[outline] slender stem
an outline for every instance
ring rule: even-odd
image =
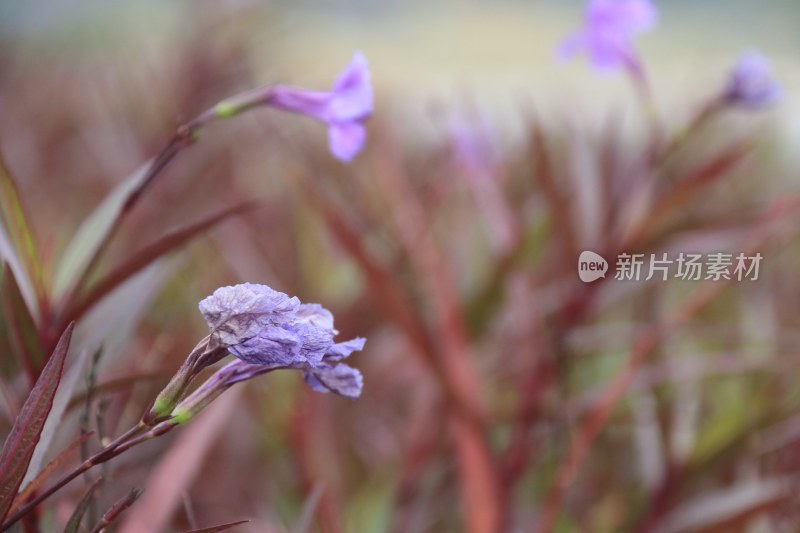
[[[164,424],[162,424],[145,434],[138,437],[135,436],[148,427],[143,424],[139,423],[118,437],[108,445],[65,475],[54,484],[26,503],[21,505],[19,509],[7,518],[0,527],[0,532],[8,529],[15,523],[30,512],[41,503],[74,479],[94,466],[105,462],[125,451],[131,447],[155,436],[162,434],[169,430],[162,431],[147,438],[142,439]]]

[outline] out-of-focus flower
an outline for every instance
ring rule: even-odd
[[[219,103],[213,110],[216,117],[230,117],[252,107],[265,105],[309,116],[327,124],[329,129],[329,145],[332,153],[341,160],[346,162],[352,160],[362,148],[366,139],[366,130],[363,123],[371,116],[373,109],[373,93],[369,68],[365,56],[360,52],[356,52],[350,62],[335,80],[331,91],[314,91],[294,87],[279,85],[245,93]]]
[[[269,104],[275,107],[311,116],[328,124],[330,149],[335,156],[344,161],[350,161],[361,149],[365,141],[366,133],[363,123],[371,115],[373,108],[373,95],[369,70],[366,58],[361,52],[356,52],[349,64],[338,76],[330,92],[319,92],[289,87],[276,87],[272,92]]]
[[[297,298],[291,298],[264,285],[242,284],[218,289],[200,303],[200,308],[211,329],[211,337],[223,342],[231,354],[251,366],[249,372],[258,372],[263,369],[292,368],[303,370],[307,382],[312,389],[322,392],[333,392],[353,398],[360,396],[362,380],[359,371],[342,364],[333,364],[364,348],[365,339],[360,338],[338,343],[334,342],[336,332],[332,314],[319,304],[301,304]]]
[[[593,65],[600,71],[611,71],[623,68],[641,75],[641,66],[633,44],[634,37],[652,28],[656,24],[658,16],[656,9],[650,0],[590,0],[588,4],[583,28],[563,41],[558,50],[559,56],[567,60],[580,53],[586,53]]]
[[[773,76],[769,61],[763,56],[755,52],[748,52],[741,56],[731,71],[723,96],[725,103],[755,109],[762,108],[771,104],[778,100],[782,93],[782,89]]]

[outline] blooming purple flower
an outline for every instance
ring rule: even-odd
[[[780,86],[773,76],[770,65],[766,58],[755,52],[748,52],[741,56],[730,73],[723,97],[725,102],[743,107],[756,109],[761,108],[773,103],[780,98],[782,91]]]
[[[341,160],[350,161],[362,148],[366,138],[366,131],[363,123],[371,115],[373,108],[373,94],[370,74],[366,58],[361,52],[356,52],[350,62],[339,75],[329,92],[312,91],[293,87],[277,86],[272,89],[267,103],[273,107],[310,116],[328,124],[329,132],[329,145],[332,153]]]
[[[354,399],[360,395],[362,384],[361,373],[345,364],[333,364],[364,348],[365,339],[359,338],[339,343],[333,342],[337,332],[334,328],[332,314],[318,304],[301,304],[297,298],[291,298],[266,286],[249,283],[217,289],[212,295],[200,302],[200,308],[211,330],[211,338],[241,361],[227,370],[229,375],[223,380],[226,386],[262,373],[280,368],[300,369],[304,371],[306,381],[313,390],[321,392],[334,392]]]
[[[611,71],[623,68],[637,74],[641,74],[641,67],[633,43],[633,37],[650,29],[656,24],[658,16],[656,9],[650,0],[589,0],[583,28],[563,41],[557,52],[561,58],[569,59],[580,53],[586,53],[595,67],[601,71]]]

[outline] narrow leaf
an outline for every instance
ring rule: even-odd
[[[0,223],[0,260],[4,261],[8,266],[11,272],[13,272],[17,281],[20,290],[29,311],[32,316],[38,318],[39,314],[38,300],[34,289],[27,272],[19,256],[13,246],[4,226]]]
[[[240,214],[256,207],[255,203],[243,203],[217,212],[187,226],[169,233],[154,243],[141,250],[127,261],[107,274],[91,288],[88,294],[79,301],[76,306],[65,313],[68,320],[76,319],[81,316],[96,303],[124,282],[162,256],[177,249],[188,241],[233,215]]]
[[[0,452],[0,523],[5,518],[23,479],[49,413],[60,381],[74,326],[72,322],[63,333],[54,351],[25,402]]]
[[[62,256],[55,273],[53,292],[54,299],[58,299],[70,291],[107,235],[111,231],[115,224],[130,196],[138,190],[147,176],[152,163],[148,161],[133,174],[120,183],[84,221],[81,225]]]
[[[241,524],[248,523],[250,520],[240,520],[242,521],[233,522],[205,528],[189,530],[183,533],[214,533],[226,530]]]
[[[65,371],[60,383],[59,389],[54,398],[50,413],[42,431],[40,438],[30,462],[27,474],[22,483],[29,483],[40,470],[58,429],[62,423],[62,419],[68,404],[83,373],[89,358],[87,350],[83,350],[78,356],[74,364]]]
[[[7,327],[12,350],[21,356],[23,365],[34,378],[43,364],[44,350],[39,339],[34,317],[32,316],[18,285],[13,269],[6,267],[0,290],[0,305],[5,323]]]
[[[110,507],[104,514],[97,525],[91,530],[91,533],[100,533],[104,531],[106,527],[116,520],[128,509],[132,506],[141,495],[142,491],[139,489],[134,488],[125,496],[121,498]]]
[[[102,478],[98,478],[88,489],[75,509],[64,529],[64,533],[78,533],[81,522],[91,502],[93,496],[96,489],[102,481]]]
[[[4,159],[0,153],[0,213],[16,250],[26,268],[31,275],[37,294],[42,295],[44,290],[42,266],[33,235],[16,183],[8,169]]]

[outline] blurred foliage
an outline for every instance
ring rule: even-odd
[[[263,81],[258,65],[283,65],[279,49],[251,47],[253,19],[280,21],[283,11],[236,2],[169,5],[170,14],[89,1],[78,13],[61,5],[51,18],[77,17],[72,34],[41,37],[35,26],[0,29],[0,147],[10,181],[3,181],[1,255],[18,259],[4,270],[0,330],[1,433],[5,435],[66,322],[80,315],[67,366],[77,365],[79,352],[102,350],[89,403],[92,450],[133,423],[206,331],[195,304],[217,287],[249,280],[331,308],[343,337],[366,336],[367,348],[355,361],[365,375],[365,395],[356,402],[308,392],[294,374],[273,374],[247,384],[224,421],[208,425],[208,449],[193,458],[190,478],[170,487],[155,484],[171,449],[194,449],[172,435],[104,468],[111,482],[98,487],[84,520],[90,524],[135,486],[161,496],[162,507],[141,499],[120,520],[166,515],[159,529],[182,530],[247,518],[237,531],[478,531],[486,519],[511,531],[527,531],[551,506],[559,516],[556,531],[789,531],[800,519],[796,497],[800,429],[797,378],[798,255],[796,169],[787,161],[777,117],[727,112],[685,132],[702,100],[665,105],[656,124],[632,105],[595,117],[541,103],[515,103],[515,136],[468,97],[427,106],[425,119],[414,124],[395,95],[378,102],[366,152],[351,166],[341,166],[326,153],[324,133],[317,125],[262,111],[210,127],[166,169],[121,219],[118,208],[96,210],[117,191],[119,201],[142,180],[141,165],[168,143],[176,127],[223,97]],[[575,271],[579,251],[589,248],[610,258],[621,252],[745,252],[753,248],[765,257],[759,281],[743,283],[578,281]],[[88,383],[79,378],[65,416],[46,448],[51,459],[78,437]],[[42,530],[55,530],[68,522],[92,480],[70,485],[41,517]],[[104,233],[114,225],[112,241],[83,276]],[[241,201],[256,201],[258,209],[213,218]],[[580,463],[572,478],[565,474],[570,456]],[[558,498],[559,475],[571,482]],[[313,70],[308,78],[327,80],[329,73]],[[96,24],[109,14],[129,20]],[[585,455],[573,446],[589,435]],[[604,420],[604,398],[614,399]]]

